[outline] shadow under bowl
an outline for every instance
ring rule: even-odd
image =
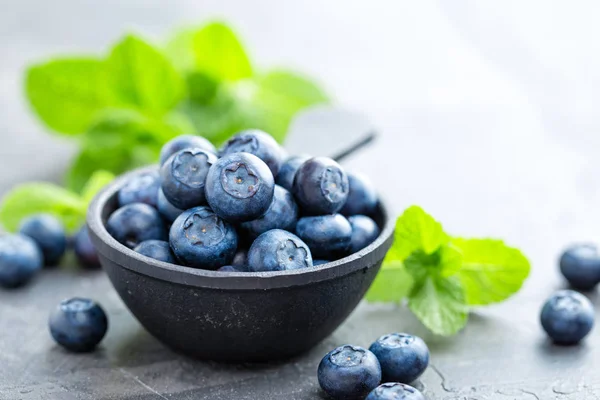
[[[352,255],[320,266],[290,271],[241,273],[226,273],[192,268],[160,262],[137,253],[116,241],[106,230],[105,223],[112,212],[118,207],[116,194],[125,183],[137,175],[154,170],[158,167],[148,167],[131,172],[117,179],[98,194],[90,206],[87,221],[91,238],[98,251],[101,263],[116,290],[128,308],[144,327],[161,342],[177,351],[199,359],[238,362],[256,362],[285,359],[309,350],[329,335],[345,320],[358,304],[372,283],[393,240],[393,225],[383,204],[380,204],[374,218],[381,228],[381,234],[370,246]]]

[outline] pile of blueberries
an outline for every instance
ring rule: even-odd
[[[372,183],[362,175],[348,173],[335,161],[326,157],[294,156],[286,159],[284,151],[271,136],[261,130],[247,130],[234,135],[218,152],[210,142],[199,136],[183,135],[168,142],[161,151],[160,170],[133,176],[118,192],[118,209],[111,214],[106,223],[107,230],[117,241],[143,255],[165,262],[196,268],[226,272],[250,272],[291,270],[321,265],[359,251],[375,240],[381,231],[372,218],[378,203],[378,197]]]
[[[341,346],[328,353],[321,361],[318,368],[318,380],[322,389],[333,399],[400,400],[425,400],[420,391],[409,385],[421,376],[428,366],[429,362],[429,351],[424,341],[418,337],[403,333],[392,333],[381,337],[370,346],[369,350],[358,346],[348,345]]]

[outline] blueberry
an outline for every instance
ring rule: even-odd
[[[595,245],[591,244],[578,244],[565,250],[560,259],[560,270],[564,276],[573,288],[581,290],[590,290],[594,288],[600,280],[600,253]]]
[[[369,217],[362,215],[355,215],[348,218],[349,223],[352,227],[352,235],[349,250],[350,255],[366,247],[370,244],[379,236],[380,230],[376,223]]]
[[[346,218],[339,214],[329,215],[306,217],[300,218],[296,227],[296,233],[309,247],[314,257],[329,259],[336,259],[347,253],[352,237],[352,227]]]
[[[331,262],[327,260],[316,259],[318,260],[313,260],[313,265],[316,266],[325,264]]]
[[[374,389],[364,400],[425,400],[425,398],[420,391],[408,385],[401,383],[385,383]]]
[[[275,185],[274,195],[270,206],[264,215],[252,221],[245,222],[240,225],[243,230],[248,233],[248,237],[255,238],[267,231],[273,229],[281,229],[289,231],[294,231],[298,220],[298,207],[290,192],[280,186]]]
[[[62,223],[55,217],[49,214],[39,214],[24,219],[21,223],[19,230],[20,233],[30,237],[36,242],[43,254],[44,262],[46,266],[53,266],[57,265],[64,254],[67,246],[67,241],[65,229]]]
[[[216,154],[216,148],[206,139],[202,137],[193,135],[181,135],[167,142],[162,148],[160,154],[160,164],[161,166],[166,162],[169,157],[178,152],[185,149],[196,148],[215,154]]]
[[[148,240],[142,242],[133,250],[145,256],[161,261],[173,264],[177,264],[171,250],[169,243],[165,241],[157,240]]]
[[[260,235],[253,243],[248,252],[248,268],[250,272],[271,271],[278,271],[298,269],[312,266],[312,256],[309,248],[305,243],[292,233],[279,229],[274,229]]]
[[[379,361],[381,366],[384,381],[389,382],[411,383],[420,377],[426,369],[429,363],[429,349],[423,340],[418,337],[403,333],[394,333],[382,336],[370,346],[369,350],[375,354]]]
[[[246,249],[238,249],[238,250],[235,255],[232,262],[232,265],[240,270],[246,270],[247,266],[247,256],[248,250]]]
[[[162,216],[171,224],[183,211],[172,204],[167,200],[163,193],[162,189],[159,189],[158,196],[157,207]]]
[[[170,231],[170,241],[172,249],[178,260],[187,266],[191,267],[215,270],[222,266],[231,264],[236,251],[238,239],[234,227],[220,218],[208,206],[201,206],[185,211],[175,220]]]
[[[217,157],[212,153],[196,148],[182,150],[171,156],[162,166],[160,172],[162,191],[168,201],[174,206],[183,210],[206,204],[205,187],[206,178],[210,168],[217,161]]]
[[[243,152],[252,154],[264,161],[271,171],[273,176],[277,176],[279,170],[283,161],[284,153],[282,149],[276,141],[268,134],[260,130],[253,129],[240,132],[226,142],[219,154],[222,156]]]
[[[133,203],[120,208],[113,212],[107,221],[106,226],[109,233],[119,242],[128,247],[133,249],[140,243],[146,240],[166,240],[166,228],[160,215],[156,209],[144,203]]]
[[[340,165],[330,158],[322,157],[316,157],[310,159],[302,164],[298,170],[294,179],[293,189],[293,193],[300,206],[305,213],[311,215],[333,214],[338,212],[343,206],[347,199],[349,191],[348,177]]]
[[[154,207],[156,207],[158,202],[158,192],[160,188],[160,181],[158,171],[146,173],[134,177],[121,188],[118,193],[118,198],[119,206],[122,206],[133,203],[145,203]]]
[[[369,178],[362,174],[356,174],[348,173],[349,189],[348,197],[340,212],[342,214],[346,216],[359,215],[371,215],[375,212],[378,202],[378,196],[376,191]]]
[[[84,225],[77,233],[74,238],[73,246],[75,254],[80,265],[86,268],[92,269],[100,267],[100,260],[97,251],[90,238],[88,228]]]
[[[364,399],[366,395],[379,385],[381,380],[381,369],[378,361],[374,354],[368,350],[357,346],[348,345],[344,345],[332,351],[325,356],[320,363],[318,369],[318,380],[321,387],[326,393],[334,399],[341,399],[345,400],[356,399]]]
[[[264,215],[271,204],[274,194],[274,183],[273,176],[265,163],[257,157],[248,153],[234,153],[221,157],[210,169],[206,178],[206,197],[210,206],[218,216],[232,223],[250,221]]]
[[[594,311],[591,302],[585,297],[579,293],[569,290],[563,290],[556,293],[548,299],[541,311],[541,323],[543,328],[555,343],[567,345],[576,344],[586,336],[592,329],[594,322]]]
[[[73,298],[62,301],[51,314],[49,320],[49,326],[51,334],[55,341],[66,349],[76,352],[85,352],[93,350],[103,338],[107,330],[108,326],[107,316],[102,308],[97,303],[92,300],[83,298]]]
[[[221,267],[216,271],[223,272],[242,272],[242,271],[234,266],[230,265],[226,265],[226,266]]]
[[[27,236],[16,234],[0,236],[0,286],[8,288],[13,288],[21,286],[28,282],[43,266],[43,255],[37,244],[33,240]]]
[[[280,169],[278,173],[275,178],[276,184],[281,186],[291,192],[293,189],[293,184],[296,173],[300,166],[311,157],[307,156],[294,156],[289,158],[282,164]]]

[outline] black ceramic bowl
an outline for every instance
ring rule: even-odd
[[[129,309],[148,331],[166,345],[185,354],[199,358],[222,361],[262,361],[288,358],[310,349],[334,331],[355,308],[373,281],[393,240],[393,226],[383,205],[379,206],[375,219],[382,229],[382,233],[373,244],[353,255],[324,265],[292,271],[243,273],[225,273],[178,266],[154,260],[141,255],[122,245],[110,236],[105,227],[106,220],[117,207],[116,193],[122,185],[136,175],[157,168],[151,167],[131,172],[116,180],[102,191],[91,204],[88,215],[88,226],[92,240],[97,248],[101,262],[115,288]]]

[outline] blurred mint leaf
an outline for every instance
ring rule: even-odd
[[[66,175],[65,180],[66,186],[73,191],[79,193],[93,174],[100,169],[110,171],[117,174],[123,171],[126,171],[129,165],[129,155],[124,149],[118,148],[104,154],[85,149],[80,152],[73,161]]]
[[[183,99],[185,92],[183,79],[166,57],[155,48],[137,36],[128,35],[113,48],[107,62],[107,71],[109,79],[109,85],[111,89],[115,105],[129,106],[138,109],[155,116],[162,116],[168,112]]]
[[[48,62],[34,65],[28,68],[25,79],[25,88],[27,97],[33,109],[42,121],[49,127],[58,132],[72,135],[79,134],[85,131],[98,112],[108,105],[110,101],[107,85],[107,77],[103,61],[93,58],[66,58],[52,60]]]
[[[0,222],[7,231],[16,231],[22,219],[30,215],[40,213],[51,213],[57,217],[62,221],[69,232],[72,232],[79,228],[84,221],[87,209],[87,205],[79,196],[72,192],[53,184],[41,182],[33,182],[14,187],[10,192],[5,195],[0,204]]]
[[[113,181],[115,177],[113,173],[103,170],[96,170],[87,182],[83,188],[82,193],[82,199],[85,204],[88,205],[100,190]]]
[[[186,81],[189,99],[194,103],[201,105],[206,105],[214,99],[218,90],[218,82],[207,74],[200,72],[191,72],[186,75]]]
[[[189,72],[194,70],[195,64],[195,60],[193,48],[194,47],[193,43],[195,34],[198,32],[199,28],[195,27],[189,27],[179,30],[172,36],[168,40],[164,48],[164,53],[175,67],[181,72]]]
[[[381,269],[366,295],[366,300],[370,302],[400,302],[409,294],[413,284],[412,276],[407,272],[402,263],[394,262],[384,264]]]
[[[517,249],[505,245],[503,241],[491,239],[472,239],[452,238],[453,245],[460,249],[463,255],[462,267],[457,273],[465,289],[467,302],[471,305],[484,305],[503,301],[519,291],[530,272],[530,264],[526,257]]]

